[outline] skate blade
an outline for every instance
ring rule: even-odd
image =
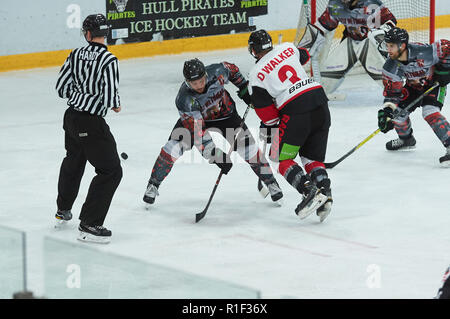
[[[441,162],[440,165],[441,167],[446,168],[450,168],[450,161],[443,161],[445,162]]]
[[[396,150],[389,150],[387,151],[394,152],[405,152],[414,151],[416,148],[416,146],[407,146],[409,147],[404,147],[400,149]]]
[[[320,207],[328,200],[327,196],[319,192],[313,199],[310,203],[301,210],[297,212],[296,212],[300,219],[304,219],[319,208]]]
[[[77,239],[80,241],[85,242],[95,243],[102,244],[106,244],[110,243],[111,239],[111,238],[109,235],[108,237],[104,236],[97,236],[84,232],[80,231],[80,233]]]
[[[278,199],[279,200],[272,202],[278,207],[282,207],[284,205],[284,201],[283,198],[282,198]]]
[[[67,220],[57,219],[56,220],[54,226],[55,229],[64,229],[69,227],[69,224]]]
[[[319,217],[320,223],[321,223],[327,218],[331,211],[332,203],[333,202],[326,202],[323,206],[318,209],[317,214]]]

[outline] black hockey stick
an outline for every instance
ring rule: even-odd
[[[210,196],[206,206],[202,212],[196,214],[196,218],[195,222],[197,223],[204,218],[210,205],[218,186],[222,177],[223,173],[222,169],[216,181],[212,192]],[[232,152],[233,152],[236,141],[239,134],[240,134],[245,122],[245,119],[249,111],[253,106],[249,104],[242,118],[239,128],[240,129],[233,142],[228,153],[228,158]]]
[[[436,81],[433,85],[418,97],[404,108],[399,110],[397,113],[394,110],[394,119],[397,118],[406,116],[409,114],[409,110],[415,106],[418,102],[430,93],[440,84]],[[381,131],[378,129],[367,137],[365,139],[336,161],[328,163],[324,163],[326,168],[333,168],[353,153],[373,137]]]
[[[263,184],[260,178],[258,178],[257,188],[262,197],[265,198],[268,196],[269,192],[268,188]],[[264,140],[263,145],[263,149],[262,153],[265,159],[266,148],[267,146],[267,140]]]

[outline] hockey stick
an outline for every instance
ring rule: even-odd
[[[260,178],[258,178],[257,188],[262,197],[265,198],[268,196],[269,192],[268,188],[263,184]],[[263,145],[263,149],[262,153],[264,157],[265,157],[267,142],[267,140],[264,140]]]
[[[440,84],[436,81],[433,85],[418,97],[404,108],[397,112],[394,111],[395,115],[394,114],[394,119],[401,117],[407,116],[409,114],[409,110],[415,106],[418,102],[430,93]],[[325,168],[333,168],[353,153],[373,137],[381,131],[378,129],[367,137],[365,139],[336,161],[328,163],[324,163]]]
[[[223,171],[221,170],[219,175],[216,181],[213,189],[206,206],[202,212],[196,214],[196,217],[195,222],[197,223],[204,218],[211,203],[216,191],[221,179],[223,175]],[[228,158],[232,152],[233,152],[235,143],[236,143],[238,135],[240,134],[244,125],[246,117],[249,111],[253,106],[249,104],[242,118],[241,122],[239,126],[240,131],[236,135],[236,137],[233,142],[228,153]]]

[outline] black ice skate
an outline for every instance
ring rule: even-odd
[[[450,167],[450,146],[448,146],[446,150],[446,154],[444,156],[440,157],[439,161],[441,165],[441,166],[446,167]]]
[[[57,228],[62,226],[72,219],[72,215],[71,210],[58,210],[56,214],[55,213],[56,223],[55,227]]]
[[[316,213],[319,218],[320,218],[320,222],[323,222],[327,217],[330,214],[333,201],[332,196],[330,185],[330,180],[327,178],[317,184],[318,187],[320,187],[321,193],[328,197],[327,198],[327,199],[323,205],[317,209]]]
[[[272,183],[267,185],[268,190],[271,196],[272,201],[277,204],[277,205],[282,206],[283,202],[282,197],[283,199],[283,194],[281,189],[276,181],[275,181]]]
[[[305,190],[303,191],[304,197],[302,201],[295,210],[296,214],[301,218],[299,219],[304,219],[308,216],[315,211],[325,203],[328,197],[320,192],[322,191],[308,181],[305,185]]]
[[[105,226],[91,226],[80,223],[78,229],[80,232],[78,239],[78,240],[88,242],[101,243],[105,243],[103,244],[109,243],[111,238],[112,232],[104,227]]]
[[[151,183],[149,183],[145,192],[143,199],[144,202],[151,205],[152,204],[155,202],[155,198],[159,195],[158,188],[159,187]]]
[[[406,139],[402,139],[400,138],[392,140],[386,143],[386,149],[391,151],[404,150],[408,150],[415,149],[416,141],[413,135]]]

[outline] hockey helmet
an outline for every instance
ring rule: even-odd
[[[255,55],[265,51],[271,50],[273,48],[272,39],[269,33],[262,29],[258,30],[251,33],[248,42],[248,49],[251,55],[255,57],[257,57]]]
[[[398,45],[399,47],[403,42],[407,45],[409,41],[409,37],[408,33],[405,29],[397,28],[399,27],[394,27],[387,32],[384,37],[384,41],[387,43],[394,43]]]
[[[193,81],[197,80],[201,78],[206,74],[206,70],[204,64],[197,58],[196,58],[186,61],[185,62],[183,68],[183,74],[185,78],[186,81]]]
[[[109,27],[107,23],[106,17],[102,14],[94,14],[87,16],[83,22],[82,29],[83,34],[86,35],[87,31],[91,32],[92,37],[104,37],[108,35],[109,31]]]

